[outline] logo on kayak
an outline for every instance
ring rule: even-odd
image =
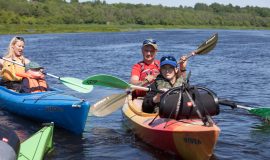
[[[194,144],[198,145],[202,143],[199,139],[189,137],[185,137],[184,140],[185,143]]]
[[[95,80],[88,80],[87,79],[86,84],[93,85],[91,84],[95,84],[99,81]]]
[[[59,107],[49,106],[50,107],[46,107],[45,110],[48,112],[63,112],[64,110],[64,109]]]

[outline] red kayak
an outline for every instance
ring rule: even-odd
[[[136,99],[134,101],[130,95],[122,109],[124,119],[127,124],[134,132],[134,133],[144,141],[152,146],[167,152],[178,155],[182,158],[191,160],[200,159],[204,160],[209,159],[212,155],[220,132],[220,128],[214,124],[211,126],[205,126],[201,119],[185,119],[177,120],[159,117],[156,113],[151,114],[145,113],[141,111],[142,99]]]

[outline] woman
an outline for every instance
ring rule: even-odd
[[[17,91],[20,90],[21,85],[22,77],[16,76],[16,73],[24,72],[25,70],[25,68],[16,64],[9,62],[3,59],[0,60],[0,66],[1,72],[0,74],[2,78],[2,82],[1,84],[6,86],[7,88],[12,89]],[[28,64],[30,61],[30,60],[24,57],[24,52],[25,42],[23,37],[14,37],[10,42],[7,53],[4,57],[4,58],[18,63],[24,65]]]
[[[181,86],[184,80],[187,62],[186,57],[183,56],[181,59],[182,62],[180,68],[180,73],[179,71],[175,57],[171,56],[163,56],[160,60],[160,69],[161,73],[156,79],[153,84],[149,85],[152,91],[148,92],[144,99],[142,107],[143,112],[149,113],[153,113],[155,111],[155,107],[159,106],[160,98],[161,94],[154,91],[157,90],[161,90],[166,91],[171,88],[179,86]]]

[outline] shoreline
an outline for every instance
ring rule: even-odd
[[[176,25],[172,26],[164,25],[141,25],[129,24],[125,25],[97,24],[60,24],[38,25],[32,25],[4,24],[0,24],[0,35],[7,34],[35,34],[56,33],[75,33],[96,32],[126,32],[130,31],[147,30],[156,30],[177,29],[215,29],[236,30],[270,30],[270,28],[264,27],[259,27],[225,26],[190,26]]]

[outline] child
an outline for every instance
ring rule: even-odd
[[[160,68],[161,72],[155,80],[149,87],[153,90],[149,92],[148,92],[144,98],[142,108],[143,112],[150,113],[151,113],[155,112],[155,108],[159,106],[161,94],[156,92],[154,91],[158,89],[160,90],[167,91],[168,89],[176,87],[181,86],[184,81],[185,77],[184,78],[185,74],[182,74],[186,71],[186,67],[187,61],[185,60],[179,70],[175,57],[171,56],[163,56],[160,61]],[[181,73],[178,72],[180,71]]]
[[[18,73],[15,75],[22,77],[23,77],[21,92],[25,93],[40,92],[44,92],[48,90],[48,86],[46,81],[45,79],[45,75],[43,72],[44,68],[37,63],[35,62],[30,62],[30,63],[26,65],[26,72],[24,73]]]

